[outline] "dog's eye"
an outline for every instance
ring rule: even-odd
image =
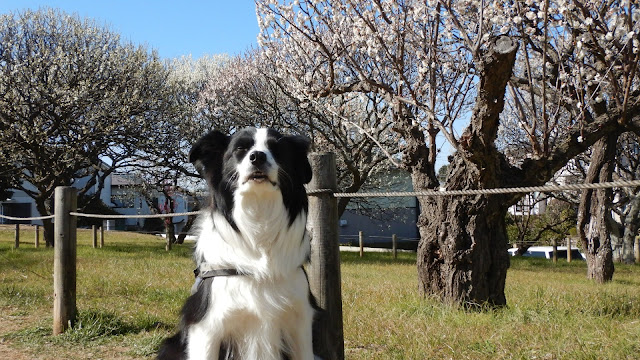
[[[245,139],[240,139],[239,141],[235,143],[235,146],[234,151],[239,153],[243,153],[247,151],[253,146],[253,142]]]

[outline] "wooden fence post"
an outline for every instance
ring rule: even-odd
[[[397,236],[396,234],[392,234],[392,248],[393,256],[394,260],[397,259]]]
[[[104,222],[100,227],[100,248],[103,248],[104,246]]]
[[[361,258],[364,256],[364,235],[363,231],[359,231],[359,254]]]
[[[569,264],[572,260],[572,255],[571,251],[572,247],[572,241],[570,236],[568,237],[567,238],[567,262],[569,262]]]
[[[94,249],[98,247],[97,238],[97,227],[96,225],[92,225],[92,246]]]
[[[35,248],[39,248],[39,225],[35,225]]]
[[[640,236],[636,236],[635,239],[635,249],[634,253],[635,255],[635,259],[636,263],[640,263]]]
[[[313,173],[313,177],[309,186],[310,191],[314,190],[327,189],[328,193],[313,194],[309,198],[309,227],[312,233],[311,249],[311,261],[309,267],[309,279],[311,291],[324,313],[320,318],[314,332],[318,342],[316,348],[317,355],[324,359],[331,360],[344,360],[344,347],[341,284],[337,199],[332,195],[337,189],[335,153],[313,153],[309,156]]]
[[[553,250],[552,255],[553,263],[556,264],[558,259],[557,251],[557,239],[554,237],[552,240],[552,244]]]
[[[20,236],[20,225],[21,224],[17,223],[15,225],[15,246],[14,244],[15,249],[17,249],[19,248]]]
[[[54,302],[53,325],[53,335],[59,335],[75,323],[77,310],[76,309],[76,230],[77,218],[68,214],[77,210],[77,192],[75,188],[69,187],[57,187],[55,190],[54,231]]]

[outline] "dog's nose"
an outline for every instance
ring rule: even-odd
[[[249,159],[252,164],[256,166],[258,166],[262,165],[266,162],[267,158],[265,153],[261,151],[254,151],[249,155]]]

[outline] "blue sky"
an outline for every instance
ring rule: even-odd
[[[121,35],[124,40],[139,44],[145,44],[156,50],[162,58],[173,58],[191,54],[195,59],[205,54],[239,54],[252,47],[258,46],[256,38],[259,31],[256,18],[254,0],[200,0],[163,1],[115,0],[103,1],[93,0],[0,0],[0,13],[23,10],[29,8],[34,10],[45,6],[57,8],[69,13],[76,13],[81,17],[93,18],[98,25],[104,25]]]
[[[23,10],[28,8],[35,9],[46,6],[60,9],[69,13],[76,13],[80,16],[94,19],[97,24],[106,26],[121,35],[124,40],[139,44],[145,44],[156,50],[162,58],[174,58],[191,54],[194,59],[206,54],[240,54],[252,47],[257,47],[257,35],[259,31],[256,18],[254,0],[184,0],[180,1],[102,0],[0,0],[0,13]],[[445,140],[439,139],[438,144],[445,143],[442,153],[438,157],[438,164],[447,162],[446,157],[452,151]]]

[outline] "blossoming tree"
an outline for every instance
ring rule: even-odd
[[[210,123],[219,128],[232,130],[244,126],[268,126],[306,135],[311,137],[314,151],[331,151],[337,154],[339,187],[346,192],[357,192],[364,184],[375,185],[377,181],[377,174],[388,168],[387,153],[391,156],[398,153],[398,142],[391,129],[392,122],[385,116],[379,116],[389,108],[374,94],[351,93],[324,99],[313,99],[301,98],[282,85],[274,75],[275,70],[272,65],[263,58],[259,51],[249,51],[243,55],[228,59],[217,71],[210,73],[206,86],[200,98],[200,112],[206,114]],[[340,198],[338,202],[338,215],[343,213],[352,199]]]
[[[167,71],[156,55],[145,48],[122,43],[118,35],[89,21],[56,10],[44,8],[40,10],[0,15],[0,140],[4,151],[13,155],[2,158],[20,169],[21,184],[18,188],[34,199],[39,213],[47,216],[52,210],[50,200],[56,186],[69,186],[82,177],[89,179],[80,192],[85,193],[97,185],[101,188],[105,177],[119,167],[130,162],[142,148],[153,145],[154,119],[168,111],[170,96],[165,85]],[[53,231],[51,220],[44,220],[47,245],[53,244]]]
[[[640,247],[636,246],[636,236],[640,227],[640,192],[638,188],[620,188],[615,191],[612,203],[614,216],[612,216],[611,221],[614,231],[612,231],[613,260],[627,263],[640,262]],[[637,153],[640,148],[639,136],[630,132],[622,135],[618,142],[615,170],[613,177],[614,180],[620,179],[629,180],[640,178],[640,158]]]
[[[353,92],[374,93],[382,97],[391,109],[390,115],[403,146],[402,164],[411,174],[415,190],[433,189],[439,186],[435,171],[436,139],[443,136],[455,150],[446,181],[446,189],[480,189],[543,184],[570,159],[610,134],[637,128],[640,118],[638,79],[638,7],[634,2],[585,0],[581,1],[550,0],[541,2],[531,0],[508,2],[481,0],[385,0],[364,1],[352,0],[260,0],[257,5],[261,33],[260,42],[267,57],[278,70],[283,85],[305,98],[315,99]],[[509,262],[504,218],[508,207],[518,201],[519,194],[446,197],[420,197],[418,268],[420,290],[426,294],[439,296],[445,302],[472,306],[506,304],[504,289]],[[524,157],[519,159],[507,158],[495,145],[500,124],[510,119],[518,125],[526,139]],[[598,236],[594,233],[585,235],[587,244]]]

